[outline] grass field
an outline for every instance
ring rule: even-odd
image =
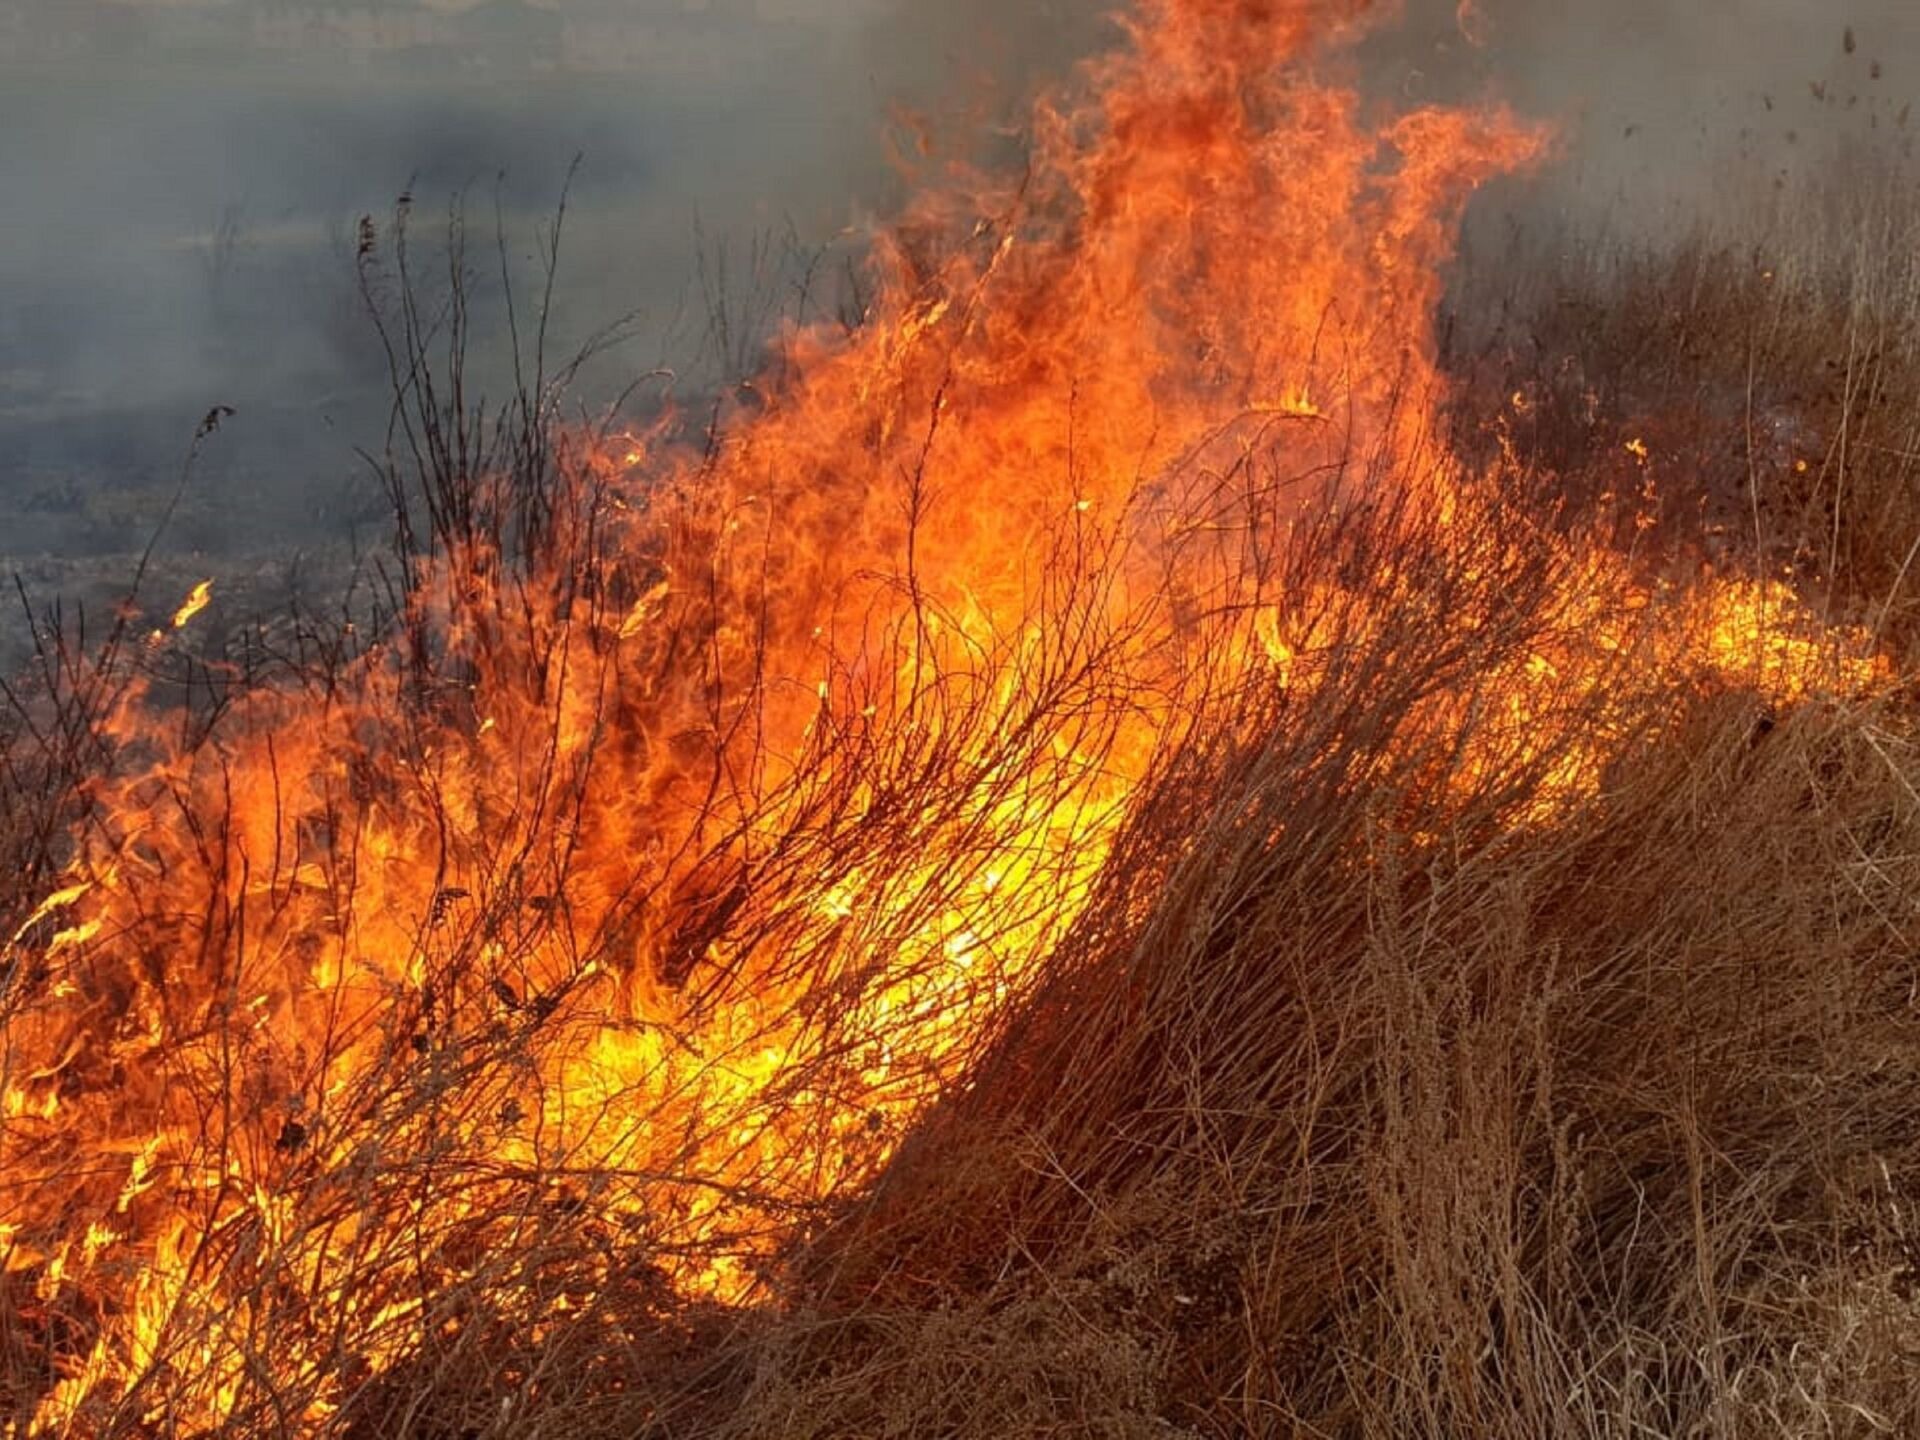
[[[1295,62],[1339,48],[1345,5],[1287,23],[1220,0],[1156,0],[1079,111],[1043,114],[1028,176],[937,192],[877,243],[858,324],[782,332],[765,380],[640,432],[574,419],[523,297],[504,407],[464,393],[466,291],[491,264],[368,224],[359,259],[392,365],[396,423],[381,457],[397,534],[350,600],[223,645],[167,589],[95,622],[36,629],[0,734],[0,1432],[90,1435],[771,1436],[1867,1437],[1920,1431],[1920,753],[1912,682],[1920,652],[1920,300],[1909,219],[1832,200],[1637,248],[1525,233],[1453,254],[1465,195],[1538,148],[1511,116],[1434,111],[1380,125]]]

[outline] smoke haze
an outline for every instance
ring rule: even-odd
[[[882,134],[902,108],[931,115],[936,130],[1012,128],[1032,87],[1112,35],[1107,5],[1077,0],[21,0],[0,6],[0,507],[8,517],[0,558],[137,549],[198,416],[218,402],[238,411],[171,543],[210,550],[373,516],[352,447],[380,443],[382,371],[353,291],[354,225],[411,186],[417,229],[430,240],[455,193],[467,192],[478,243],[491,241],[495,201],[516,259],[530,260],[574,154],[585,157],[572,197],[560,308],[567,338],[631,311],[641,322],[606,383],[666,363],[697,379],[748,359],[755,316],[792,297],[754,272],[755,243],[774,234],[805,250],[837,242],[898,197]],[[1557,167],[1497,200],[1636,233],[1676,224],[1689,208],[1824,169],[1843,142],[1905,148],[1920,75],[1920,15],[1907,0],[1623,0],[1616,3],[1409,0],[1405,24],[1384,30],[1365,51],[1365,83],[1404,100],[1484,94],[1564,126]],[[729,357],[702,342],[719,289],[738,313]]]

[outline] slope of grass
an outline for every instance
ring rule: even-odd
[[[1735,684],[1698,685],[1624,664],[1609,697],[1609,758],[1597,793],[1543,815],[1530,804],[1598,720],[1579,696],[1513,735],[1492,707],[1433,708],[1516,662],[1559,615],[1552,549],[1508,562],[1406,525],[1390,503],[1316,536],[1291,563],[1345,578],[1357,617],[1312,687],[1257,686],[1221,699],[1212,724],[1162,759],[1081,921],[873,1188],[805,1227],[781,1256],[766,1305],[737,1312],[668,1293],[642,1254],[587,1306],[560,1306],[572,1270],[627,1243],[569,1209],[522,1218],[525,1242],[432,1312],[456,1320],[388,1370],[358,1377],[331,1428],[349,1436],[1315,1435],[1353,1437],[1879,1436],[1920,1432],[1920,743],[1905,689],[1777,707]],[[1898,246],[1804,266],[1706,245],[1526,273],[1525,294],[1468,273],[1456,303],[1502,324],[1456,331],[1454,424],[1509,492],[1494,517],[1619,542],[1650,577],[1789,569],[1821,609],[1871,628],[1903,674],[1917,639],[1913,285]],[[10,700],[0,788],[0,934],[15,935],[82,820],[116,672],[48,644]],[[474,471],[436,460],[415,511],[504,534],[557,512],[541,409],[508,420],[496,459],[539,483],[476,506]],[[27,1283],[0,1274],[0,1405],[27,1411],[46,1388],[48,1335]],[[0,984],[24,992],[35,936],[21,935]],[[256,1409],[234,1428],[263,1435],[299,1429]],[[320,674],[349,652],[319,644],[299,663]],[[427,448],[461,451],[462,420]],[[149,1433],[135,1412],[104,1428]],[[1683,623],[1656,603],[1644,624]]]

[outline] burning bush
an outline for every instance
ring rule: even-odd
[[[1042,109],[1028,175],[937,185],[875,248],[864,323],[781,335],[778,377],[691,445],[670,416],[642,435],[564,424],[537,346],[514,405],[490,414],[467,394],[459,255],[447,310],[425,308],[401,247],[386,330],[399,404],[387,470],[401,531],[386,617],[254,675],[187,668],[167,627],[142,640],[128,617],[88,662],[49,640],[36,685],[14,692],[6,789],[16,870],[1,983],[0,1392],[22,1429],[83,1434],[979,1433],[1738,1434],[1903,1423],[1909,1234],[1914,760],[1888,654],[1766,573],[1689,575],[1635,547],[1677,523],[1645,483],[1603,494],[1532,466],[1509,425],[1483,455],[1448,446],[1432,318],[1458,212],[1476,183],[1534,158],[1542,137],[1500,111],[1383,115],[1326,82],[1370,6],[1143,0],[1126,49],[1088,67],[1084,100]],[[368,227],[360,251],[377,292],[385,238]]]

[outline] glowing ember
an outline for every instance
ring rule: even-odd
[[[1457,584],[1461,634],[1506,624],[1496,579],[1550,558],[1529,641],[1473,695],[1433,696],[1423,724],[1478,737],[1451,773],[1470,776],[1525,759],[1539,732],[1579,722],[1506,819],[1539,824],[1602,787],[1623,672],[1750,687],[1782,701],[1875,679],[1856,638],[1818,631],[1782,589],[1730,585],[1664,598],[1623,559],[1578,541],[1506,532],[1499,475],[1471,475],[1434,448],[1432,313],[1458,210],[1476,183],[1535,157],[1542,136],[1504,113],[1429,108],[1375,122],[1356,93],[1309,82],[1363,26],[1362,1],[1146,0],[1127,49],[1094,65],[1086,105],[1042,111],[1032,175],[932,192],[877,249],[867,325],[783,336],[785,381],[698,453],[662,436],[564,444],[550,520],[529,562],[476,533],[417,564],[406,625],[335,674],[240,695],[192,746],[135,684],[109,719],[119,758],[100,781],[67,878],[7,946],[0,1224],[6,1271],[33,1296],[52,1381],[37,1405],[48,1429],[163,1416],[185,1427],[271,1412],[310,1425],[480,1306],[531,1332],[555,1314],[544,1248],[569,1233],[567,1308],[648,1271],[669,1294],[751,1302],[788,1241],[877,1172],[921,1109],[958,1076],[1079,914],[1139,784],[1180,737],[1250,686],[1306,693],[1385,618],[1435,604],[1410,571],[1304,574],[1290,564],[1369,509]],[[173,618],[177,629],[208,603],[203,583]]]

